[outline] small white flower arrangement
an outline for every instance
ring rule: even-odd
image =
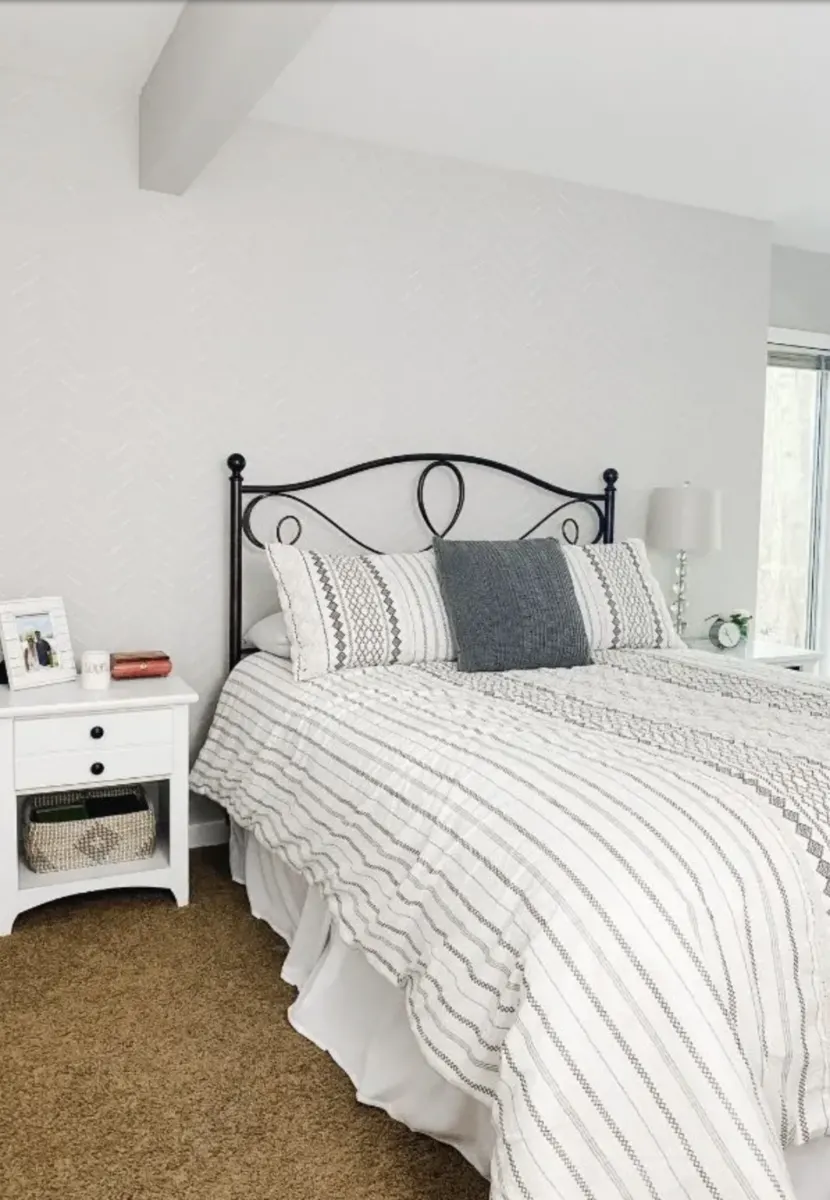
[[[726,614],[716,613],[706,619],[710,621],[729,622],[737,625],[740,631],[742,640],[747,640],[749,633],[749,629],[750,623],[753,619],[753,615],[746,610],[740,609]]]

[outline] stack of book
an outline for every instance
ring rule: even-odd
[[[162,651],[134,651],[113,653],[111,657],[111,677],[116,680],[134,679],[144,677],[164,677],[170,674],[172,670],[172,663],[169,655]]]

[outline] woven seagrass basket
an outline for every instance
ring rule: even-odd
[[[139,784],[126,787],[113,787],[80,791],[31,795],[25,799],[21,813],[23,853],[27,866],[36,873],[75,870],[106,864],[125,862],[147,858],[154,854],[156,839],[155,814],[143,788]],[[85,804],[91,797],[102,799],[130,798],[142,806],[139,811],[73,820],[41,822],[33,819],[34,811]]]

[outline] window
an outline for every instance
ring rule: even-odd
[[[809,647],[815,644],[817,631],[825,414],[830,366],[830,353],[775,344],[770,346],[767,373],[762,479],[756,636],[784,644]]]

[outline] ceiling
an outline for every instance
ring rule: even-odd
[[[596,185],[773,221],[776,242],[830,252],[830,160],[823,137],[830,106],[830,4],[796,2],[625,0],[560,2],[451,0],[340,0],[252,112],[257,118]],[[140,90],[184,6],[176,0],[13,2],[0,2],[0,66],[83,84]]]
[[[175,0],[133,0],[77,2],[73,0],[0,0],[0,68],[66,80],[93,87],[115,87],[133,92],[140,90],[185,5]]]
[[[830,251],[830,156],[825,148],[830,100],[830,5],[821,3],[684,2],[608,3],[460,2],[352,3],[342,0],[253,112],[264,119],[348,135],[770,220],[778,242]]]

